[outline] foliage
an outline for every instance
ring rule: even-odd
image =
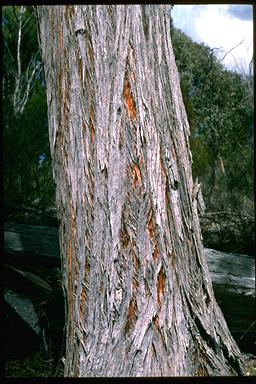
[[[20,7],[5,6],[3,10],[2,26],[4,46],[3,73],[3,119],[4,129],[3,133],[4,143],[4,196],[6,213],[12,211],[21,206],[34,206],[43,213],[46,207],[53,204],[54,198],[54,187],[52,179],[47,124],[47,113],[45,89],[42,79],[42,68],[38,73],[33,87],[29,93],[28,99],[22,113],[15,113],[13,98],[15,90],[15,80],[17,76],[17,40],[18,26],[17,15]],[[35,18],[32,7],[26,7],[23,26],[21,33],[21,72],[24,85],[30,69],[30,62],[40,60]],[[40,166],[39,161],[40,156],[44,156],[44,160]]]
[[[253,95],[248,84],[252,81],[241,74],[226,70],[216,56],[214,50],[203,44],[198,44],[194,42],[180,30],[173,28],[172,33],[173,48],[181,81],[181,87],[191,129],[191,145],[193,157],[193,171],[194,177],[198,177],[202,184],[207,210],[245,211],[251,212],[253,200]]]

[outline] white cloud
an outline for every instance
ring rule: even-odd
[[[213,4],[209,5],[175,5],[172,14],[174,25],[182,30],[194,40],[200,43],[203,42],[212,48],[220,48],[219,58],[223,58],[227,52],[234,48],[229,54],[227,54],[223,62],[229,69],[248,69],[253,53],[253,21],[249,19],[242,19],[238,13],[236,17],[232,14],[232,5],[218,4]],[[241,6],[241,11],[243,10]],[[242,43],[238,45],[241,41]]]

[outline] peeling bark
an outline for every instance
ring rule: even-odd
[[[191,169],[191,156],[188,139],[189,128],[181,94],[179,80],[171,43],[169,6],[163,5],[98,5],[74,6],[38,6],[42,54],[46,80],[50,143],[58,214],[60,221],[60,241],[64,289],[66,300],[66,347],[65,376],[182,376],[205,375],[238,375],[244,371],[240,352],[229,332],[222,314],[215,300],[210,277],[203,251],[197,208],[197,186],[193,184]]]

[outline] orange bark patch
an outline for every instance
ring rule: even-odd
[[[134,301],[131,301],[128,308],[128,319],[132,319],[134,317],[135,313],[135,305]]]
[[[128,309],[127,320],[125,328],[126,333],[130,328],[131,328],[133,324],[135,319],[136,319],[137,308],[137,304],[134,298],[130,301]]]
[[[138,286],[138,281],[134,276],[132,282],[132,287],[133,291],[137,292]]]
[[[132,119],[132,120],[136,120],[136,111],[135,104],[131,91],[130,83],[129,82],[128,77],[126,74],[125,78],[123,96],[124,94],[124,101],[128,114]]]
[[[137,185],[141,185],[142,181],[141,174],[140,170],[137,164],[136,163],[132,169],[133,188],[134,192],[135,190],[137,186]]]
[[[151,215],[147,225],[147,230],[149,235],[149,239],[152,240],[153,240],[155,236],[154,235],[154,230],[153,215],[151,210]]]
[[[165,284],[166,277],[164,273],[163,269],[162,267],[159,273],[158,272],[157,283],[157,302],[159,306],[161,301],[161,300],[164,294]]]
[[[122,224],[120,232],[120,236],[121,242],[123,246],[123,247],[127,247],[129,243],[130,239],[129,235],[125,226],[124,223],[125,220],[123,216],[122,217]]]

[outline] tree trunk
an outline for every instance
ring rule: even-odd
[[[210,277],[203,251],[197,209],[198,185],[193,185],[188,137],[189,129],[181,95],[179,80],[170,39],[170,7],[163,5],[101,5],[71,6],[38,6],[41,44],[47,92],[50,143],[58,213],[60,224],[60,241],[64,288],[66,300],[66,343],[65,376],[148,376],[235,375],[243,373],[243,364],[239,350],[229,332],[222,314],[215,300]]]

